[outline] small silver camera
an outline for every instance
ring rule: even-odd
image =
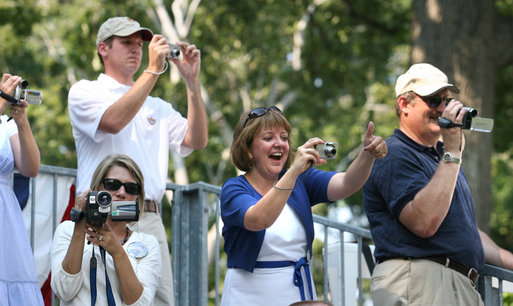
[[[181,51],[180,52],[181,48],[182,47],[169,43],[168,44],[170,48],[170,51],[169,58],[178,59],[180,59],[179,58]]]
[[[334,159],[336,156],[338,148],[338,143],[336,142],[327,142],[324,144],[319,144],[314,147],[319,154],[321,159]]]
[[[27,103],[35,105],[40,105],[42,101],[42,91],[32,90],[33,89],[28,89],[28,81],[24,80],[21,81],[21,82],[16,88],[13,96],[16,101],[17,104],[19,104],[21,99],[24,99]]]

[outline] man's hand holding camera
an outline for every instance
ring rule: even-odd
[[[148,53],[149,57],[148,70],[156,74],[160,74],[164,72],[167,68],[166,58],[170,52],[170,48],[165,37],[159,34],[155,34],[151,40],[148,46]]]
[[[147,70],[144,72],[149,72],[155,75],[159,75],[165,72],[168,66],[166,58],[175,64],[178,69],[180,74],[185,81],[189,89],[196,89],[199,84],[199,77],[201,62],[201,52],[194,44],[190,44],[183,42],[178,42],[175,44],[169,44],[165,37],[159,34],[155,34],[152,39],[148,47],[149,55],[149,61]]]
[[[445,149],[446,152],[454,152],[463,151],[463,147],[461,145],[463,140],[462,127],[452,127],[450,128],[441,128],[442,136]],[[454,99],[449,102],[443,113],[442,117],[447,119],[456,124],[461,124],[465,115],[467,111],[463,106],[461,102]]]
[[[190,44],[182,42],[177,42],[177,46],[181,47],[182,59],[172,58],[169,59],[175,64],[179,71],[181,76],[185,81],[187,86],[192,89],[199,84],[199,76],[201,64],[201,52],[194,44]]]

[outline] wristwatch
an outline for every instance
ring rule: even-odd
[[[446,163],[452,163],[461,164],[462,161],[461,158],[459,158],[455,156],[451,152],[447,152],[443,154],[442,160]]]
[[[78,222],[82,220],[85,216],[85,212],[81,210],[77,209],[74,207],[73,207],[70,212],[70,215],[71,221],[76,222]]]

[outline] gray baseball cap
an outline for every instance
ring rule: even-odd
[[[122,37],[129,36],[137,32],[141,32],[142,37],[144,41],[150,41],[153,36],[153,32],[147,28],[141,27],[138,22],[128,17],[112,17],[105,21],[101,26],[98,32],[97,36],[96,45],[112,36],[118,36]]]

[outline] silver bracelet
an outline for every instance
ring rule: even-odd
[[[294,187],[290,188],[281,188],[276,186],[276,185],[278,181],[277,181],[273,183],[273,188],[274,188],[281,191],[290,191],[294,189]]]
[[[160,72],[156,72],[148,70],[144,70],[143,73],[146,72],[156,75],[160,75],[167,71],[168,67],[168,63],[169,62],[165,61],[165,66],[164,70]]]

